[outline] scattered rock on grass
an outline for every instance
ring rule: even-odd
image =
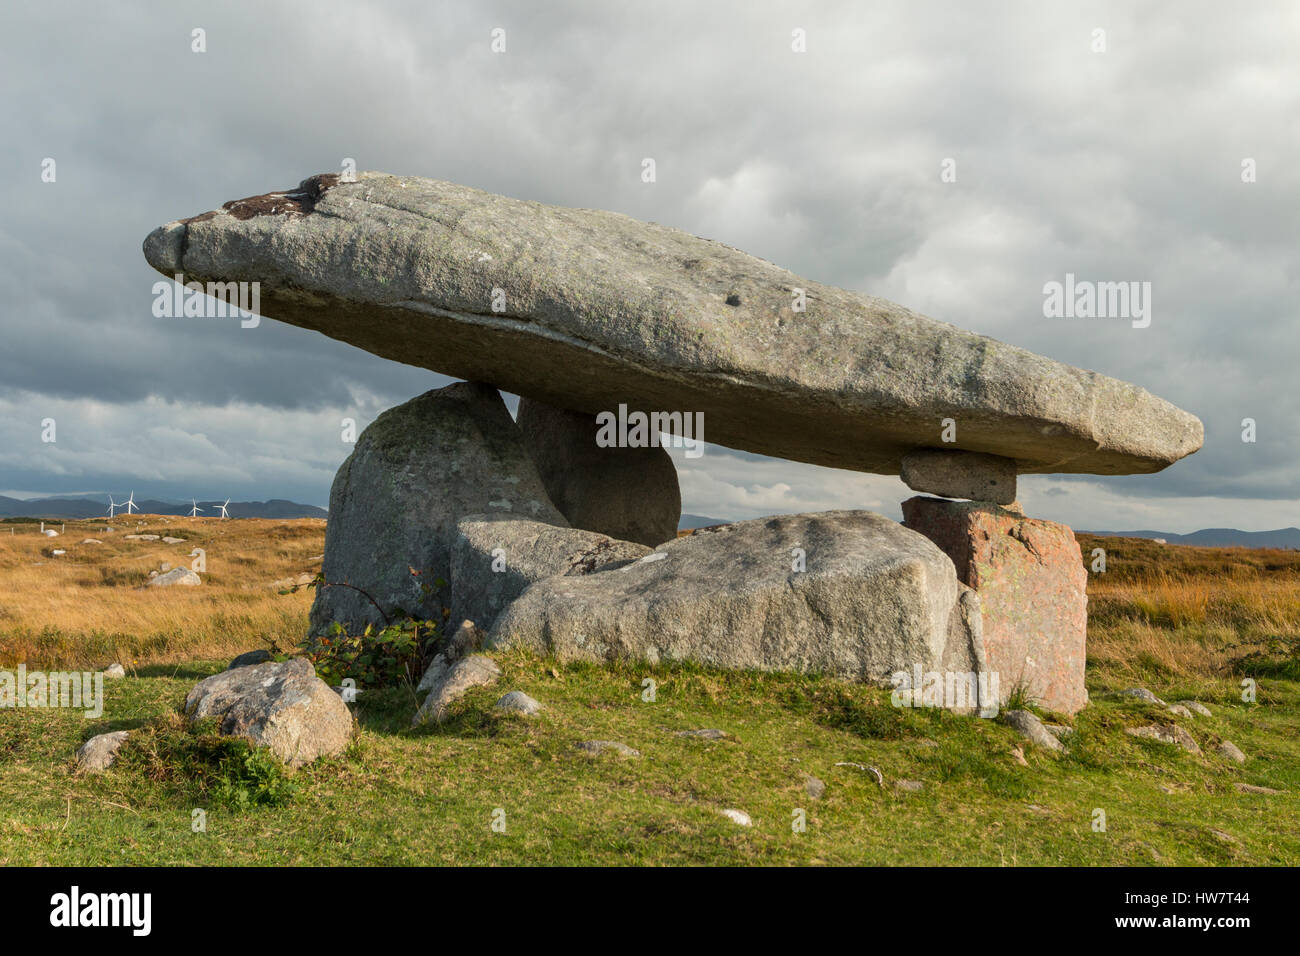
[[[923,783],[919,781],[903,779],[899,779],[894,784],[895,790],[901,792],[919,792],[923,790]]]
[[[178,567],[152,578],[147,585],[151,587],[161,587],[178,585],[183,586],[196,586],[202,584],[202,580],[197,573],[188,568]]]
[[[192,719],[217,717],[221,734],[245,737],[255,745],[267,747],[283,762],[295,768],[321,757],[342,752],[352,735],[353,723],[349,709],[324,681],[318,678],[310,661],[300,657],[281,662],[271,662],[227,670],[201,681],[188,693],[183,710]]]
[[[473,687],[490,685],[500,678],[501,670],[495,661],[481,654],[474,654],[459,660],[447,667],[433,680],[427,697],[412,721],[414,726],[430,720],[441,723],[446,717],[450,706],[463,697]]]
[[[1198,701],[1192,700],[1181,700],[1176,702],[1177,705],[1184,707],[1196,714],[1200,716],[1207,717],[1211,716],[1211,711],[1204,705]]]
[[[1180,704],[1173,704],[1168,707],[1169,712],[1177,716],[1184,717],[1190,719],[1192,718],[1192,712],[1186,707]]]
[[[884,780],[883,775],[879,769],[875,767],[852,762],[837,762],[834,766],[844,766],[851,767],[870,774],[875,780],[879,787],[884,788]]]
[[[186,539],[175,537],[169,536],[165,536],[162,538],[162,542],[170,544],[183,543]]]
[[[752,819],[748,814],[740,810],[728,808],[720,811],[722,815],[726,817],[738,825],[746,827],[752,826]]]
[[[1074,734],[1075,730],[1072,728],[1064,725],[1049,723],[1044,723],[1044,728],[1059,740],[1065,741],[1064,739]]]
[[[103,674],[105,679],[120,679],[125,678],[126,674],[124,667],[121,663],[114,663],[104,669]]]
[[[1020,710],[1003,711],[1002,717],[1005,723],[1011,727],[1032,743],[1050,750],[1059,751],[1064,750],[1063,746],[1056,736],[1049,732],[1037,716],[1028,711]]]
[[[76,752],[76,760],[81,769],[92,772],[98,772],[108,769],[114,763],[118,751],[128,738],[130,732],[125,730],[100,734],[87,740]]]
[[[640,752],[633,748],[620,742],[607,740],[591,740],[577,743],[575,746],[586,753],[595,756],[608,752],[612,752],[624,757],[640,757]]]
[[[532,697],[520,691],[511,691],[499,699],[495,705],[498,709],[527,716],[535,715],[542,710],[542,705]]]
[[[714,740],[723,739],[729,736],[726,732],[719,729],[711,728],[703,728],[705,729],[684,730],[675,732],[675,736],[682,737]]]
[[[1029,766],[1024,754],[1022,747],[1015,747],[1011,749],[1010,754],[1014,761],[1021,766]]]
[[[1283,793],[1283,791],[1268,787],[1236,782],[1235,787],[1239,792],[1247,794],[1274,795]]]
[[[1117,692],[1117,696],[1135,698],[1139,700],[1161,706],[1166,706],[1164,702],[1146,688],[1130,688]]]
[[[1184,729],[1178,726],[1153,725],[1131,728],[1125,728],[1125,733],[1139,738],[1155,740],[1164,743],[1178,746],[1190,753],[1197,755],[1201,754],[1201,749],[1192,736]]]
[[[824,796],[826,788],[826,784],[817,777],[809,775],[805,777],[805,789],[809,797],[814,800],[820,800]]]
[[[1225,740],[1217,744],[1214,749],[1220,756],[1238,763],[1246,763],[1246,756],[1236,745],[1229,741]]]

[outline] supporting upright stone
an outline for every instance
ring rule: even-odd
[[[999,686],[1004,697],[1020,684],[1045,708],[1072,715],[1089,702],[1085,686],[1087,575],[1078,544],[1069,526],[1028,517],[986,501],[955,501],[919,496],[903,502],[904,525],[928,537],[954,561],[958,579],[978,592],[982,609],[984,643],[988,668],[999,675]]]
[[[944,497],[988,501],[1003,505],[1010,504],[1016,500],[1017,471],[1015,460],[995,455],[962,451],[921,448],[909,453],[902,458],[900,477],[911,489]]]
[[[675,538],[681,513],[681,500],[677,474],[671,458],[662,447],[599,447],[596,442],[598,427],[595,416],[559,408],[521,397],[517,421],[526,447],[537,467],[550,498],[573,527],[653,547]]]
[[[334,621],[355,629],[401,614],[441,621],[451,574],[451,557],[459,519],[468,514],[505,514],[565,527],[565,520],[550,501],[498,390],[485,384],[461,382],[422,395],[383,413],[361,433],[350,457],[341,466],[332,485],[322,571],[325,581],[318,589],[311,613],[312,633],[323,633]]]

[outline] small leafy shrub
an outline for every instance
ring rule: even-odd
[[[391,624],[378,631],[368,624],[362,634],[350,635],[336,622],[330,626],[329,634],[307,637],[299,646],[303,653],[313,664],[319,677],[332,685],[337,685],[345,678],[352,678],[359,687],[371,689],[396,686],[419,680],[439,632],[435,622],[406,618]]]
[[[297,788],[287,768],[269,750],[253,747],[246,739],[219,735],[213,718],[191,724],[179,713],[171,713],[157,717],[132,733],[119,753],[115,767],[121,770],[138,773],[191,799],[208,800],[240,811],[256,806],[282,807],[291,801]]]
[[[248,746],[246,742],[242,752],[232,752],[221,760],[212,794],[214,801],[236,810],[246,810],[254,806],[284,806],[291,802],[297,790],[297,785],[286,771],[284,766],[269,750]]]

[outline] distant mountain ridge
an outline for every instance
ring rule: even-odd
[[[1188,534],[1181,534],[1152,530],[1118,531],[1079,531],[1079,533],[1101,536],[1159,539],[1171,544],[1207,547],[1234,547],[1288,549],[1300,550],[1300,528],[1291,527],[1271,531],[1249,532],[1227,528],[1204,529]],[[730,523],[730,520],[683,513],[679,523],[679,530],[692,530],[709,526]]]
[[[107,517],[108,501],[85,497],[51,497],[23,500],[0,495],[0,518],[17,517],[76,519]],[[230,518],[327,518],[327,510],[315,506],[302,504],[283,499],[272,499],[267,501],[232,502],[226,507]],[[187,516],[191,509],[190,503],[179,503],[149,499],[136,500],[136,511],[150,514]],[[212,517],[220,514],[218,507],[224,500],[198,502],[201,517]],[[116,512],[121,515],[126,513],[119,508]]]
[[[679,531],[690,530],[718,525],[732,523],[727,519],[720,519],[691,514],[683,513],[680,518],[678,528]]]
[[[1150,530],[1124,531],[1096,531],[1080,532],[1101,536],[1110,536],[1152,539],[1162,539],[1170,544],[1187,545],[1205,547],[1235,547],[1289,549],[1300,549],[1300,528],[1290,527],[1271,531],[1249,532],[1225,528],[1203,529],[1186,535]]]

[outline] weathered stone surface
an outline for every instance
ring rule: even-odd
[[[459,521],[451,554],[450,603],[454,617],[468,618],[488,631],[500,613],[533,582],[558,575],[585,575],[616,568],[649,554],[651,549],[635,543],[612,539],[602,534],[501,515],[473,515]]]
[[[732,808],[727,808],[720,811],[721,814],[739,826],[748,827],[752,827],[752,818],[746,812]]]
[[[543,709],[541,704],[535,699],[521,691],[511,691],[499,699],[495,705],[497,709],[511,713],[516,713],[526,716],[532,716],[538,713]]]
[[[1198,701],[1192,700],[1180,700],[1175,703],[1186,708],[1192,712],[1200,716],[1207,717],[1211,716],[1210,710],[1204,705]]]
[[[423,693],[431,689],[446,673],[455,662],[483,648],[486,640],[486,633],[471,620],[464,620],[430,663],[417,686],[417,693]]]
[[[488,639],[491,646],[522,646],[563,659],[690,660],[719,668],[816,672],[887,685],[892,674],[919,664],[923,670],[977,671],[984,669],[976,599],[956,581],[951,561],[925,538],[871,512],[844,511],[775,517],[735,523],[668,542],[635,563],[596,575],[551,577],[532,585],[499,617]],[[807,570],[793,571],[799,548]]]
[[[589,755],[596,756],[606,753],[613,753],[623,757],[640,757],[640,751],[620,742],[608,740],[591,740],[577,743],[576,748]]]
[[[1215,752],[1224,758],[1240,764],[1246,762],[1246,756],[1237,746],[1230,741],[1224,740],[1218,743],[1214,748]]]
[[[1264,786],[1255,785],[1239,782],[1234,785],[1237,791],[1245,794],[1268,795],[1275,795],[1283,793],[1284,791],[1277,789]]]
[[[105,679],[121,679],[125,678],[126,674],[124,666],[120,663],[113,663],[102,672]]]
[[[115,761],[118,752],[129,736],[129,731],[122,730],[96,735],[85,742],[76,752],[76,761],[80,769],[90,772],[100,772],[108,769]]]
[[[217,717],[221,734],[246,737],[256,746],[267,747],[282,761],[294,768],[342,751],[350,740],[353,727],[350,711],[326,683],[318,678],[310,662],[300,657],[281,662],[270,662],[227,670],[199,682],[187,696],[183,711],[194,720]]]
[[[1133,728],[1125,728],[1125,733],[1135,737],[1154,740],[1164,743],[1178,746],[1190,753],[1197,755],[1201,754],[1201,749],[1192,736],[1182,727],[1175,725],[1160,725],[1154,724]]]
[[[1028,518],[987,503],[954,501],[916,496],[903,503],[904,524],[937,544],[954,562],[958,579],[978,592],[983,620],[982,629],[988,669],[997,674],[1003,699],[1022,683],[1042,707],[1068,714],[1077,712],[1089,702],[1084,682],[1087,613],[1086,572],[1074,533],[1065,525]]]
[[[501,677],[501,669],[492,659],[480,654],[472,654],[455,662],[433,681],[429,693],[413,720],[413,726],[430,720],[440,723],[447,718],[450,707],[474,687],[491,685]]]
[[[1022,710],[1011,710],[1003,712],[1002,717],[1005,722],[1032,743],[1049,750],[1060,751],[1064,749],[1059,739],[1047,729],[1037,716],[1031,712]]]
[[[987,501],[1008,506],[1016,501],[1016,464],[1013,460],[995,455],[925,448],[909,452],[902,458],[900,477],[913,490],[953,498]]]
[[[1147,688],[1135,687],[1121,690],[1116,692],[1116,696],[1123,697],[1132,698],[1161,707],[1167,707],[1166,703]]]
[[[805,791],[810,798],[814,800],[819,800],[824,797],[826,786],[825,782],[815,776],[807,775],[804,779]]]
[[[178,567],[154,577],[149,581],[147,586],[152,587],[181,586],[198,586],[202,584],[202,580],[199,574],[188,568]]]
[[[1173,704],[1168,706],[1168,711],[1177,716],[1185,717],[1190,719],[1192,716],[1192,712],[1187,708],[1180,704]]]
[[[1204,435],[1200,420],[1137,387],[935,321],[896,304],[811,281],[720,243],[608,212],[550,207],[427,179],[362,172],[353,183],[318,175],[294,190],[254,197],[154,230],[143,243],[146,260],[168,278],[182,272],[187,281],[257,281],[263,315],[317,331],[386,357],[472,381],[485,381],[548,404],[594,414],[622,400],[634,408],[704,412],[710,442],[835,467],[897,475],[903,456],[938,433],[942,416],[959,419],[957,449],[1015,458],[1019,472],[1155,472],[1199,448]],[[793,311],[800,294],[807,308]]]
[[[551,500],[573,527],[652,547],[675,538],[681,513],[681,500],[677,472],[670,456],[662,447],[598,447],[596,440],[598,428],[595,416],[521,398],[517,420],[525,446],[537,467]]]
[[[382,414],[361,433],[351,454],[338,471],[332,487],[322,570],[325,583],[318,587],[311,614],[313,632],[322,633],[335,620],[350,628],[384,624],[384,615],[406,614],[440,621],[448,596],[437,581],[448,582],[457,519],[474,513],[507,513],[564,526],[564,519],[549,501],[535,468],[522,446],[517,428],[496,389],[485,385],[463,382],[428,392]]]
[[[674,736],[699,739],[712,740],[718,740],[727,738],[729,736],[725,731],[714,728],[697,729],[677,731]]]

